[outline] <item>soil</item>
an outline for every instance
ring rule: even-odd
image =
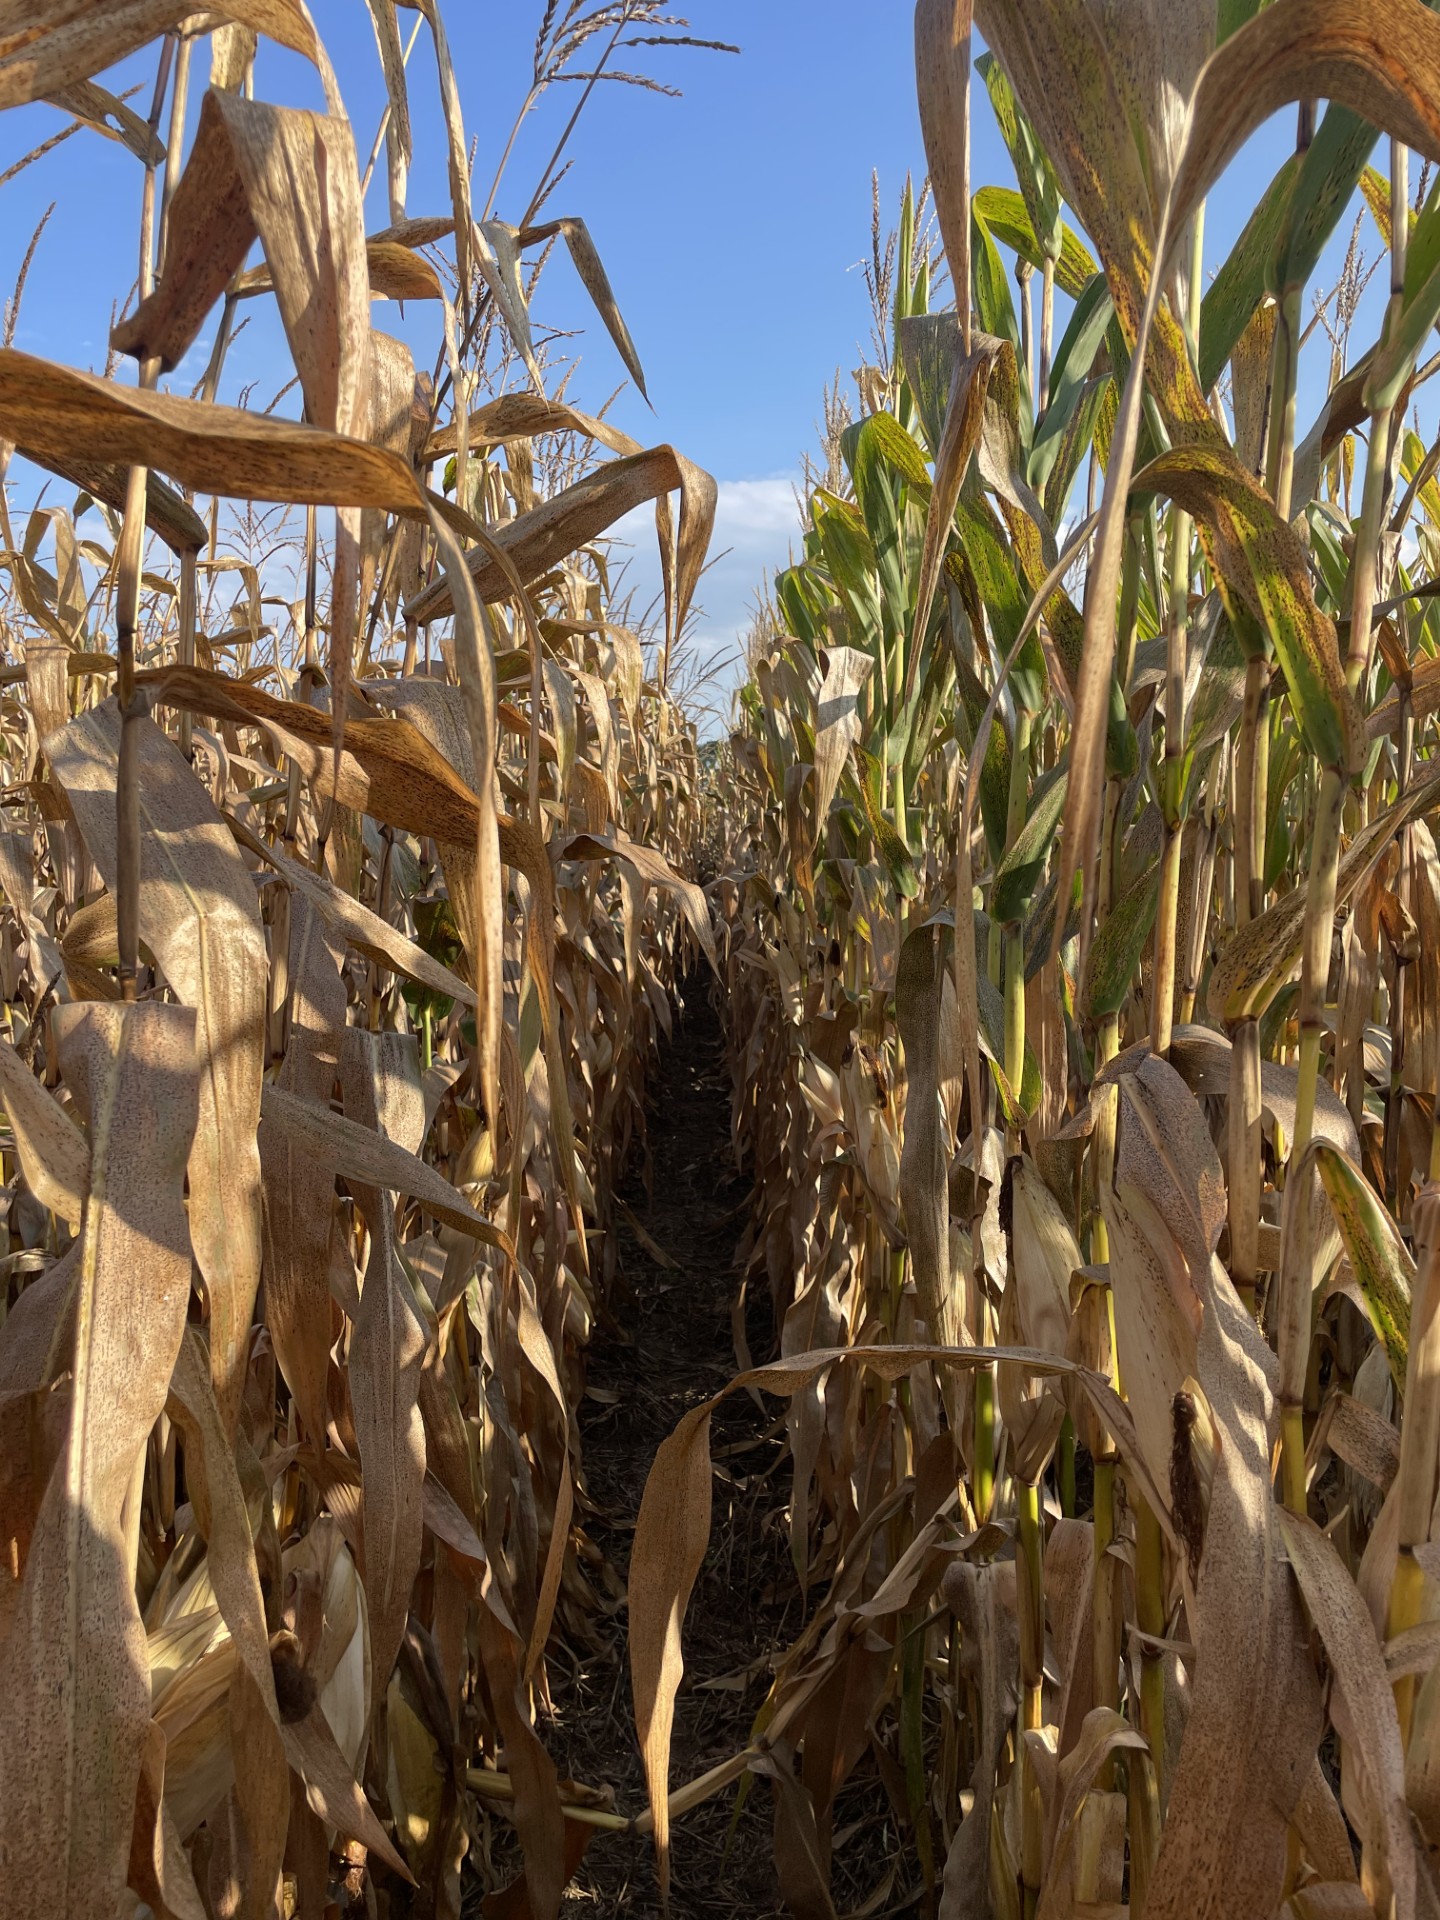
[[[652,1082],[646,1154],[622,1194],[647,1237],[674,1266],[664,1265],[622,1219],[614,1328],[596,1332],[581,1413],[584,1531],[613,1569],[615,1593],[622,1592],[642,1490],[657,1449],[688,1409],[719,1391],[736,1372],[731,1315],[739,1280],[734,1254],[745,1223],[747,1189],[736,1174],[730,1135],[730,1081],[711,983],[692,975]],[[685,1674],[676,1709],[671,1766],[672,1790],[744,1748],[769,1685],[772,1662],[801,1629],[801,1601],[789,1560],[785,1520],[789,1467],[775,1400],[763,1408],[743,1392],[722,1403],[713,1421],[713,1515],[710,1548],[685,1620]],[[734,1785],[678,1820],[672,1832],[673,1920],[766,1920],[783,1915],[772,1862],[770,1785],[756,1779],[738,1808]],[[638,1813],[646,1803],[629,1690],[624,1599],[615,1598],[609,1653],[585,1659],[575,1670],[551,1669],[555,1716],[540,1729],[563,1777],[612,1785],[619,1810]],[[650,1838],[597,1833],[565,1897],[565,1915],[648,1916],[661,1913]],[[776,1351],[764,1286],[748,1309],[746,1336],[756,1363]]]

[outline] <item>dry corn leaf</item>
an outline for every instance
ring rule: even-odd
[[[72,1406],[68,1441],[45,1494],[16,1600],[6,1649],[8,1681],[0,1717],[0,1871],[8,1898],[23,1907],[112,1920],[126,1880],[140,1761],[150,1715],[148,1667],[122,1513],[136,1461],[163,1404],[189,1298],[190,1252],[182,1193],[197,1104],[195,1017],[187,1008],[75,1005],[56,1012],[62,1069],[91,1128],[92,1155],[82,1228]]]
[[[643,453],[642,445],[607,422],[578,410],[567,403],[526,392],[511,392],[500,395],[469,413],[467,424],[468,444],[473,452],[488,446],[527,440],[549,434],[573,434],[592,440],[623,456]],[[457,451],[460,422],[453,420],[430,435],[422,452],[427,463]]]
[[[238,840],[273,870],[288,890],[339,936],[364,957],[465,1006],[475,1005],[475,989],[389,922],[321,874],[317,874],[259,838],[233,816],[227,821]]]
[[[914,18],[915,60],[919,112],[928,170],[941,236],[960,315],[964,351],[970,349],[969,306],[971,285],[970,134],[969,104],[973,0],[918,0]]]
[[[1348,1756],[1358,1761],[1364,1784],[1367,1823],[1361,1837],[1375,1866],[1394,1894],[1396,1920],[1417,1911],[1417,1863],[1407,1807],[1405,1754],[1391,1684],[1374,1626],[1352,1579],[1332,1544],[1307,1517],[1277,1508],[1280,1531],[1308,1613],[1324,1648],[1331,1679],[1331,1711]]]
[[[564,239],[576,272],[600,315],[625,365],[641,394],[648,401],[648,395],[638,354],[617,303],[609,280],[585,222],[578,217],[561,217],[528,229],[516,236],[520,247],[541,244],[558,234]]]
[[[684,879],[658,851],[634,841],[614,828],[602,832],[574,836],[563,846],[562,857],[566,859],[602,859],[613,857],[630,867],[645,885],[658,887],[674,894],[702,952],[717,975],[719,970],[709,912],[702,889],[693,882]]]
[[[945,970],[945,952],[942,929],[927,924],[910,933],[901,949],[895,985],[895,1016],[905,1055],[908,1083],[898,1185],[919,1301],[931,1339],[942,1345],[955,1345],[961,1335],[949,1268],[949,1214],[945,1130],[940,1107],[938,1072],[940,1010]]]
[[[9,1042],[0,1041],[0,1102],[9,1120],[24,1179],[35,1196],[61,1220],[78,1229],[89,1172],[89,1147],[72,1118],[36,1078]]]
[[[309,1806],[320,1819],[379,1858],[404,1880],[413,1881],[408,1868],[379,1822],[337,1741],[318,1702],[300,1719],[281,1722],[281,1737],[289,1764],[302,1779]]]
[[[289,1806],[288,1771],[282,1742],[263,1597],[247,1505],[236,1468],[232,1437],[224,1425],[210,1377],[209,1360],[197,1336],[188,1330],[176,1358],[167,1406],[185,1442],[187,1479],[199,1528],[206,1541],[209,1580],[239,1658],[232,1675],[229,1696],[229,1727],[233,1769],[232,1844],[241,1915],[270,1920],[283,1861]]]
[[[365,1538],[364,1578],[370,1625],[374,1698],[382,1699],[404,1634],[410,1595],[421,1559],[425,1440],[417,1399],[427,1334],[396,1250],[393,1205],[386,1191],[358,1182],[354,1197],[370,1231],[370,1251],[350,1346],[351,1396],[360,1451]],[[408,1036],[345,1029],[339,1070],[348,1117],[359,1131],[368,1131],[412,1157],[423,1139],[424,1114],[414,1039]]]
[[[198,551],[208,540],[208,526],[180,494],[155,473],[146,473],[146,525],[176,555]],[[53,446],[45,453],[27,449],[27,456],[73,484],[119,514],[126,503],[128,470],[124,467],[86,458],[82,439],[70,453]]]
[[[682,497],[673,568],[662,539],[662,560],[667,582],[667,632],[676,633],[683,627],[703,566],[713,528],[717,490],[713,479],[670,447],[660,446],[604,464],[525,514],[493,530],[493,538],[526,583],[544,575],[568,555],[588,545],[636,507],[678,490]],[[513,589],[505,572],[482,548],[465,558],[480,597],[490,603],[508,597]],[[406,616],[424,625],[453,612],[453,591],[447,580],[435,582],[406,606]]]
[[[276,1121],[263,1095],[258,1141],[262,1168],[263,1270],[267,1315],[278,1363],[293,1396],[307,1437],[323,1450],[328,1423],[327,1388],[333,1335],[328,1277],[330,1242],[335,1226],[334,1164],[305,1139]],[[277,1090],[326,1114],[338,1069],[347,998],[340,972],[344,949],[303,894],[291,906],[287,957],[288,1023],[284,1063],[270,1090],[272,1103]]]
[[[0,109],[43,98],[108,68],[160,34],[178,27],[194,10],[181,0],[54,0],[40,8],[9,0],[0,13]],[[295,0],[226,0],[214,11],[245,25],[314,60],[324,57],[307,10]]]
[[[1275,1408],[1266,1373],[1273,1360],[1222,1272],[1209,1290],[1196,1365],[1220,1438],[1210,1499],[1192,1631],[1198,1655],[1191,1702],[1146,1911],[1156,1917],[1242,1916],[1275,1909],[1286,1877],[1286,1833],[1308,1779],[1323,1721],[1321,1695],[1296,1591],[1283,1559],[1269,1474]]]
[[[420,514],[424,504],[411,469],[395,455],[356,439],[264,415],[127,387],[7,348],[0,348],[0,432],[43,464],[61,465],[81,457],[110,464],[157,466],[191,490],[252,499],[387,509],[399,513]]]
[[[508,1234],[475,1211],[452,1184],[394,1137],[293,1093],[282,1083],[267,1084],[262,1097],[262,1119],[354,1186],[382,1186],[413,1198],[422,1209],[471,1238],[511,1255],[512,1247]],[[413,1036],[394,1035],[393,1040],[413,1040]]]
[[[260,1170],[256,1136],[263,1068],[267,955],[252,882],[225,823],[185,759],[152,722],[137,727],[142,822],[139,929],[180,1001],[195,1009],[203,1094],[189,1171],[190,1230],[209,1305],[211,1360],[222,1417],[231,1432],[238,1418],[260,1262]],[[45,752],[57,780],[68,795],[92,858],[113,893],[118,883],[115,800],[120,720],[112,700],[46,738]]]
[[[634,1536],[630,1572],[630,1663],[637,1727],[651,1805],[662,1898],[669,1895],[668,1765],[675,1701],[683,1671],[681,1631],[685,1610],[708,1544],[711,1509],[710,1418],[717,1403],[735,1391],[754,1386],[788,1396],[837,1363],[855,1362],[893,1380],[926,1360],[948,1368],[970,1369],[1006,1359],[1042,1375],[1078,1372],[1072,1363],[1024,1348],[899,1346],[853,1346],[800,1354],[737,1374],[722,1392],[687,1413],[659,1449],[649,1473]]]

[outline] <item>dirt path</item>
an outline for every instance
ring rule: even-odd
[[[746,1188],[736,1177],[729,1133],[729,1079],[709,983],[694,975],[655,1079],[649,1122],[650,1177],[637,1165],[623,1196],[651,1241],[674,1265],[664,1266],[627,1225],[621,1228],[621,1282],[615,1303],[621,1334],[599,1333],[591,1350],[581,1420],[587,1511],[580,1515],[587,1534],[623,1581],[644,1482],[657,1448],[686,1410],[720,1389],[735,1370],[730,1315]],[[743,1748],[769,1681],[769,1659],[799,1628],[799,1599],[789,1564],[784,1523],[788,1462],[769,1416],[741,1395],[720,1408],[714,1421],[714,1508],[711,1545],[687,1618],[686,1673],[677,1707],[671,1777],[675,1787]],[[676,1920],[764,1920],[782,1914],[771,1857],[771,1795],[767,1784],[756,1782],[734,1826],[734,1787],[683,1818],[674,1829],[672,1911]],[[613,1785],[622,1811],[644,1807],[644,1789],[633,1725],[624,1638],[626,1607],[615,1598],[612,1648],[568,1673],[552,1668],[556,1718],[542,1729],[563,1776]],[[565,1915],[649,1916],[660,1912],[650,1840],[600,1833],[592,1844],[564,1904]],[[752,1312],[748,1333],[757,1361],[773,1352],[768,1301]]]

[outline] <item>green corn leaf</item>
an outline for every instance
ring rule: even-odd
[[[996,871],[991,903],[992,914],[1002,925],[1020,921],[1040,879],[1056,837],[1067,790],[1067,775],[1063,769],[1051,774],[1034,795],[1027,819]]]
[[[1034,236],[1052,261],[1060,257],[1064,227],[1061,212],[1061,194],[1056,174],[1026,114],[1016,98],[1007,74],[989,52],[977,59],[976,67],[986,86],[999,128],[1014,166]]]
[[[1330,104],[1303,159],[1287,208],[1286,219],[1271,262],[1269,290],[1280,293],[1288,286],[1303,285],[1312,274],[1325,245],[1351,201],[1356,184],[1377,137],[1374,127],[1348,108]]]
[[[1038,425],[1027,464],[1027,477],[1032,488],[1043,489],[1058,457],[1076,410],[1090,385],[1092,370],[1114,311],[1105,277],[1097,275],[1082,292],[1054,356],[1050,386],[1051,399]]]
[[[1022,195],[1010,189],[988,186],[980,188],[972,197],[972,213],[985,230],[1039,270],[1043,264],[1044,255]],[[1098,270],[1092,254],[1070,227],[1062,221],[1062,242],[1055,272],[1056,286],[1075,299]]]
[[[1159,892],[1160,860],[1153,860],[1114,904],[1095,938],[1090,952],[1087,1002],[1089,1015],[1093,1020],[1121,1011],[1155,918]]]
[[[1317,608],[1303,551],[1290,528],[1279,521],[1267,496],[1224,446],[1180,448],[1151,462],[1135,479],[1136,492],[1162,492],[1194,516],[1229,609],[1248,607],[1266,629],[1284,671],[1297,718],[1313,753],[1323,766],[1348,768],[1358,722],[1346,684],[1333,623]]]
[[[876,757],[857,745],[853,752],[860,768],[860,777],[857,783],[860,801],[869,827],[893,885],[903,898],[913,898],[918,891],[918,877],[912,855],[896,829],[883,813],[884,766]]]

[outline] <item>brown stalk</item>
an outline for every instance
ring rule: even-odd
[[[136,998],[139,960],[140,804],[135,727],[148,711],[148,703],[136,694],[135,649],[139,617],[140,583],[146,525],[146,468],[132,465],[129,474],[122,531],[115,562],[117,651],[119,664],[116,693],[122,717],[117,794],[118,877],[117,892],[119,975],[122,997],[129,1002]],[[144,301],[154,284],[156,167],[152,161],[146,168],[141,214],[139,296]],[[157,132],[176,47],[175,35],[167,35],[162,45],[148,123],[150,134]],[[140,364],[139,384],[143,390],[154,389],[161,365],[153,355]]]

